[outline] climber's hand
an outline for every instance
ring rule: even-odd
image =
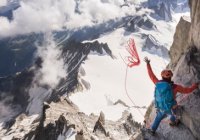
[[[196,89],[193,93],[193,94],[198,96],[199,97],[200,97],[200,93],[199,86],[200,83],[198,82],[199,83],[195,83],[191,86],[194,86],[195,90]]]
[[[198,83],[195,83],[197,88],[199,87],[200,82],[196,82]]]
[[[199,84],[200,83],[195,83],[192,85],[196,90],[198,88]]]
[[[150,59],[147,58],[149,57],[145,57],[144,60],[148,65],[150,63]]]

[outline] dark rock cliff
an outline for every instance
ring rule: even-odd
[[[191,23],[188,18],[182,17],[176,28],[176,31],[174,37],[174,41],[171,48],[169,53],[170,55],[171,61],[168,67],[174,71],[173,81],[178,84],[185,86],[189,86],[193,83],[199,82],[200,80],[200,38],[200,18],[199,20],[200,14],[200,0],[189,0],[189,2],[191,13]],[[200,139],[200,117],[199,119],[200,113],[200,93],[198,89],[187,95],[178,94],[177,100],[179,104],[183,107],[180,112],[181,125],[178,127],[170,127],[166,121],[166,120],[162,121],[159,127],[157,136],[153,137],[146,134],[144,134],[144,139],[146,138],[154,140],[157,139],[185,140],[189,140],[194,139],[192,140]],[[152,122],[155,115],[155,110],[153,106],[151,106],[146,117]]]

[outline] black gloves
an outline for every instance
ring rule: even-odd
[[[150,63],[150,59],[147,58],[149,57],[145,57],[144,60],[148,65]]]

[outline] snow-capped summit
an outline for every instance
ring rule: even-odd
[[[186,0],[148,0],[148,7],[151,9],[153,9],[155,15],[152,15],[157,17],[155,18],[163,19],[167,21],[171,21],[172,19],[172,15],[174,11],[176,13],[189,12],[188,1]]]

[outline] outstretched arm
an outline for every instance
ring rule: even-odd
[[[194,83],[192,86],[188,87],[184,87],[180,85],[175,85],[175,93],[179,92],[183,94],[188,94],[192,92],[194,90],[198,88],[198,83]]]
[[[144,60],[147,64],[147,68],[148,74],[150,78],[154,84],[158,82],[158,79],[153,72],[150,64],[150,60],[146,57],[145,56]]]

